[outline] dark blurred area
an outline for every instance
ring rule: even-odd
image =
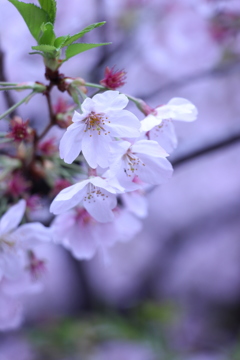
[[[61,360],[85,359],[90,360],[240,360],[239,328],[240,322],[240,83],[240,0],[217,1],[197,0],[106,0],[72,1],[58,0],[57,35],[76,32],[91,23],[106,20],[107,24],[86,37],[87,42],[112,42],[112,45],[92,50],[73,59],[61,68],[65,75],[82,78],[94,82],[101,81],[106,66],[127,71],[127,82],[120,91],[142,98],[152,107],[167,103],[172,97],[184,97],[194,103],[199,111],[198,121],[190,124],[176,123],[179,146],[170,158],[176,171],[169,183],[148,192],[149,213],[143,224],[143,229],[133,241],[120,243],[111,248],[109,265],[105,265],[100,256],[88,261],[79,262],[63,249],[54,245],[45,246],[41,251],[50,261],[44,292],[26,299],[26,324],[21,330],[0,335],[0,360],[56,359]],[[28,55],[34,42],[24,22],[12,5],[5,0],[0,0],[0,43],[1,51],[0,72],[1,80],[18,82],[31,81],[44,81],[44,67],[40,56]],[[28,118],[41,129],[47,121],[47,110],[40,96],[17,110],[24,119]],[[21,94],[0,93],[0,112],[21,98]],[[143,115],[131,106],[131,110],[142,120]],[[55,93],[55,102],[60,94]]]

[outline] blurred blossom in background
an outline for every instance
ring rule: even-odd
[[[70,360],[76,359],[97,360],[161,360],[215,360],[240,359],[240,348],[238,344],[240,317],[240,64],[240,0],[87,0],[58,0],[57,34],[77,32],[90,23],[106,20],[106,25],[98,30],[86,35],[87,42],[112,42],[112,45],[91,50],[76,57],[62,67],[61,72],[70,77],[80,77],[97,83],[104,78],[105,67],[126,72],[126,83],[120,90],[143,99],[153,108],[166,103],[173,97],[188,98],[199,110],[198,120],[192,124],[176,123],[178,149],[169,156],[175,170],[172,178],[167,184],[150,189],[148,196],[148,215],[143,221],[142,231],[133,240],[120,242],[109,250],[107,266],[98,253],[92,260],[79,262],[57,245],[41,245],[41,255],[50,265],[44,279],[45,291],[26,299],[26,326],[20,330],[0,335],[0,360],[18,359],[23,360],[47,359]],[[44,67],[41,57],[28,55],[33,41],[24,22],[14,7],[6,0],[0,0],[0,44],[3,61],[1,71],[9,82],[44,81]],[[38,124],[40,132],[48,120],[44,99],[40,95],[19,108],[19,114],[33,124]],[[0,111],[6,111],[6,98],[0,92]],[[37,209],[34,213],[39,220],[49,215]],[[129,109],[142,119],[142,114],[129,104]],[[23,95],[13,93],[14,103]],[[69,97],[63,93],[62,98],[69,102]],[[59,101],[57,92],[53,101]]]

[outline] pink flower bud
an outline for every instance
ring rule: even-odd
[[[124,70],[116,71],[115,71],[113,66],[111,69],[108,67],[106,67],[104,75],[105,75],[104,80],[103,78],[100,82],[100,84],[112,90],[114,90],[124,85],[125,83],[126,77],[126,73]]]
[[[12,138],[16,141],[18,142],[23,141],[23,140],[28,141],[32,138],[33,134],[33,130],[29,127],[29,120],[28,120],[24,122],[20,117],[16,116],[10,121],[11,129],[11,130],[7,135],[7,137]]]
[[[38,145],[38,149],[40,150],[43,155],[50,156],[57,152],[56,142],[55,138],[51,138],[47,140],[42,142]]]

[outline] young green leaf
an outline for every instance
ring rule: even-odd
[[[37,51],[34,52],[31,52],[28,54],[32,55],[37,54],[42,56],[45,57],[44,55],[45,54]]]
[[[49,18],[47,13],[42,9],[33,4],[21,2],[17,0],[7,0],[10,2],[15,6],[23,18],[25,22],[28,27],[30,32],[34,38],[38,41],[38,39],[42,23],[45,23],[49,21]]]
[[[111,43],[99,43],[95,44],[81,43],[75,43],[77,44],[73,44],[69,45],[67,49],[66,50],[66,57],[64,61],[65,61],[74,56],[80,53],[84,52],[93,48],[99,47],[104,45],[108,45]]]
[[[38,40],[39,45],[44,44],[49,45],[53,45],[56,37],[54,32],[53,25],[53,24],[49,22],[45,24],[42,24],[41,28],[41,32],[40,36],[39,41]]]
[[[58,52],[56,48],[54,46],[50,45],[40,45],[36,46],[32,46],[33,51],[34,50],[41,51],[43,52],[43,56],[49,58],[56,58],[58,54]]]
[[[39,3],[42,9],[48,14],[50,22],[54,24],[56,15],[56,0],[38,0]]]
[[[64,43],[66,43],[64,42],[70,38],[70,35],[66,35],[68,36],[63,36],[56,38],[54,42],[54,46],[58,49],[62,48]]]
[[[103,22],[95,23],[88,26],[82,30],[78,33],[74,35],[69,37],[65,43],[64,42],[63,46],[67,46],[71,44],[75,41],[82,37],[87,33],[94,29],[103,25],[107,22],[104,21]]]

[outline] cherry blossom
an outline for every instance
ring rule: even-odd
[[[120,185],[117,187],[110,184],[108,180],[97,176],[98,177],[90,177],[88,180],[84,180],[64,189],[59,193],[53,201],[50,207],[50,212],[56,214],[60,214],[69,210],[77,205],[82,204],[85,209],[90,213],[92,217],[101,222],[108,222],[113,220],[114,216],[112,210],[117,206],[116,194],[125,191]]]
[[[51,227],[53,232],[53,238],[56,243],[60,243],[72,252],[73,256],[79,259],[89,259],[93,257],[98,249],[105,255],[107,248],[113,245],[117,241],[125,241],[129,240],[141,230],[141,222],[126,210],[116,208],[114,212],[114,219],[110,222],[101,223],[97,221],[83,208],[78,207],[74,210],[71,210],[56,217]]]
[[[17,204],[12,206],[2,217],[0,221],[0,280],[4,275],[10,278],[14,278],[19,272],[23,265],[24,257],[24,251],[25,251],[35,245],[38,241],[46,241],[50,240],[50,231],[41,224],[39,223],[30,223],[19,226],[26,208],[26,204],[25,200],[20,200]]]
[[[165,105],[156,108],[153,114],[149,114],[145,119],[141,121],[141,131],[149,131],[154,127],[161,124],[162,120],[166,119],[179,120],[189,122],[196,120],[197,114],[197,110],[195,106],[191,102],[186,99],[182,98],[173,98]]]
[[[177,139],[172,121],[172,120],[181,121],[191,122],[196,120],[198,112],[195,106],[191,102],[186,99],[182,98],[173,98],[165,105],[158,107],[143,120],[141,122],[141,131],[147,133],[149,139],[157,141],[169,154],[176,148],[177,144]]]
[[[127,97],[117,91],[113,91],[109,90],[101,94],[96,95],[92,98],[87,98],[82,105],[82,114],[75,112],[72,120],[73,124],[68,127],[60,142],[60,157],[67,163],[72,163],[81,151],[89,165],[95,169],[98,165],[105,169],[109,165],[110,143],[117,137],[128,137],[135,138],[139,136],[140,123],[136,116],[127,110],[123,110],[126,106],[128,102]]]
[[[168,155],[164,149],[155,141],[149,140],[139,140],[132,144],[126,141],[116,142],[118,149],[118,158],[115,154],[114,162],[110,166],[111,172],[115,174],[120,184],[128,190],[134,190],[139,187],[136,182],[132,182],[134,178],[137,177],[142,181],[151,184],[162,184],[172,176],[172,167],[170,163],[166,158]]]

